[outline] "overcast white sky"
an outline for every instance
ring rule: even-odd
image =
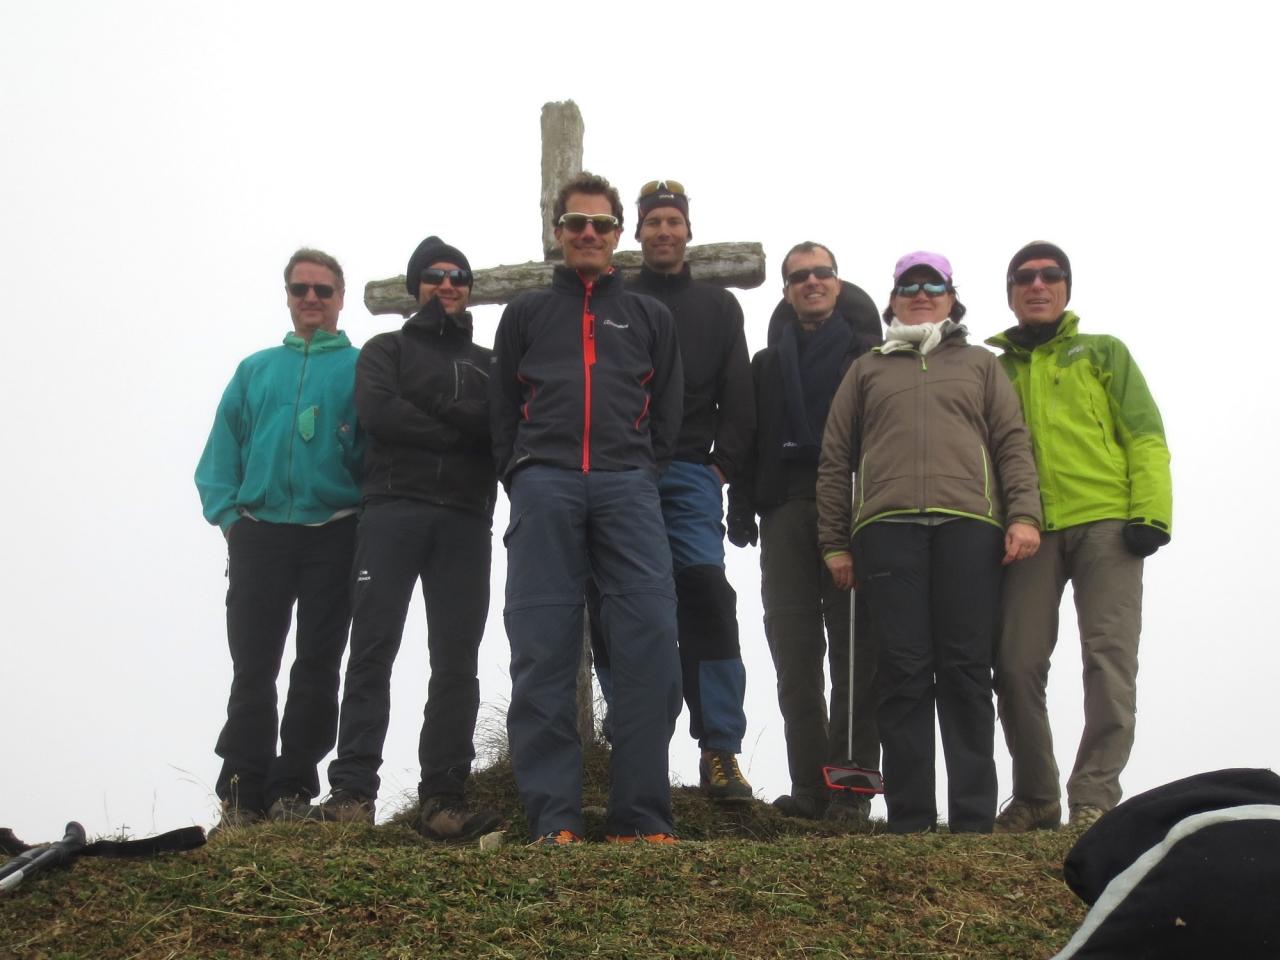
[[[438,232],[480,267],[540,258],[539,109],[548,100],[576,99],[586,119],[585,163],[632,197],[645,179],[674,176],[689,187],[695,241],[760,240],[769,258],[766,286],[741,294],[751,350],[762,348],[785,249],[804,238],[834,249],[844,274],[884,305],[897,256],[924,247],[950,256],[975,339],[1010,325],[1002,283],[1008,256],[1029,239],[1051,238],[1071,255],[1082,330],[1120,335],[1138,358],[1163,412],[1174,462],[1174,542],[1147,563],[1138,740],[1123,782],[1128,794],[1201,769],[1278,763],[1272,499],[1276,453],[1269,277],[1277,269],[1274,14],[1264,5],[1236,3],[921,3],[608,5],[50,2],[0,8],[0,313],[10,333],[0,404],[11,416],[0,487],[7,514],[0,564],[3,724],[0,729],[0,821],[28,839],[55,838],[72,817],[94,832],[148,833],[215,819],[215,743],[231,672],[224,636],[224,540],[203,521],[191,477],[222,389],[242,356],[279,341],[288,327],[280,269],[298,245],[321,246],[345,264],[349,290],[341,325],[357,344],[400,323],[363,309],[363,283],[400,273],[420,238]],[[766,800],[789,788],[773,675],[760,624],[758,553],[730,548],[749,683],[744,769]],[[416,605],[396,669],[382,799],[416,786],[416,736],[426,687],[424,618]],[[1068,598],[1050,692],[1060,766],[1069,770],[1080,725],[1079,660]],[[509,690],[499,541],[481,667],[483,713],[500,719]],[[696,783],[696,750],[683,717],[671,748],[675,776]],[[498,308],[477,310],[477,340],[491,344]],[[1003,797],[1009,761],[998,745]]]

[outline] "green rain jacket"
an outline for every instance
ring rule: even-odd
[[[1106,519],[1136,521],[1172,534],[1172,489],[1169,454],[1160,413],[1140,371],[1125,345],[1112,336],[1079,334],[1079,316],[1067,310],[1055,338],[1030,350],[1015,344],[1004,331],[985,342],[1004,351],[1000,359],[1017,392],[1031,435],[1040,484],[1046,532]]]
[[[318,524],[359,505],[362,447],[354,401],[355,364],[359,353],[343,332],[331,333],[316,330],[310,343],[291,331],[282,345],[256,352],[240,363],[219,404],[212,429],[194,476],[206,519],[226,531],[245,512],[259,520],[277,523]]]

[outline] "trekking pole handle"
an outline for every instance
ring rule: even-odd
[[[48,867],[54,867],[66,863],[86,845],[86,835],[83,826],[76,821],[67,822],[64,837],[59,841],[26,851],[0,867],[0,894],[6,893],[18,886],[26,876],[32,875]]]

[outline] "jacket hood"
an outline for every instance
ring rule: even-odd
[[[1010,338],[1010,334],[1019,328],[1016,325],[986,339],[985,344],[999,348],[1007,352],[1022,354],[1030,354],[1031,350],[1018,344]],[[1054,343],[1066,337],[1074,336],[1078,332],[1079,316],[1073,312],[1068,310],[1061,315],[1056,334],[1047,343]]]

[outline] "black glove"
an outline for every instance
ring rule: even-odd
[[[1152,555],[1162,546],[1170,542],[1170,535],[1157,527],[1138,521],[1130,521],[1123,527],[1123,536],[1125,545],[1129,552],[1135,556],[1144,558]]]
[[[753,546],[758,543],[759,529],[753,514],[739,514],[730,516],[727,523],[727,539],[734,545],[744,549],[749,544]]]

